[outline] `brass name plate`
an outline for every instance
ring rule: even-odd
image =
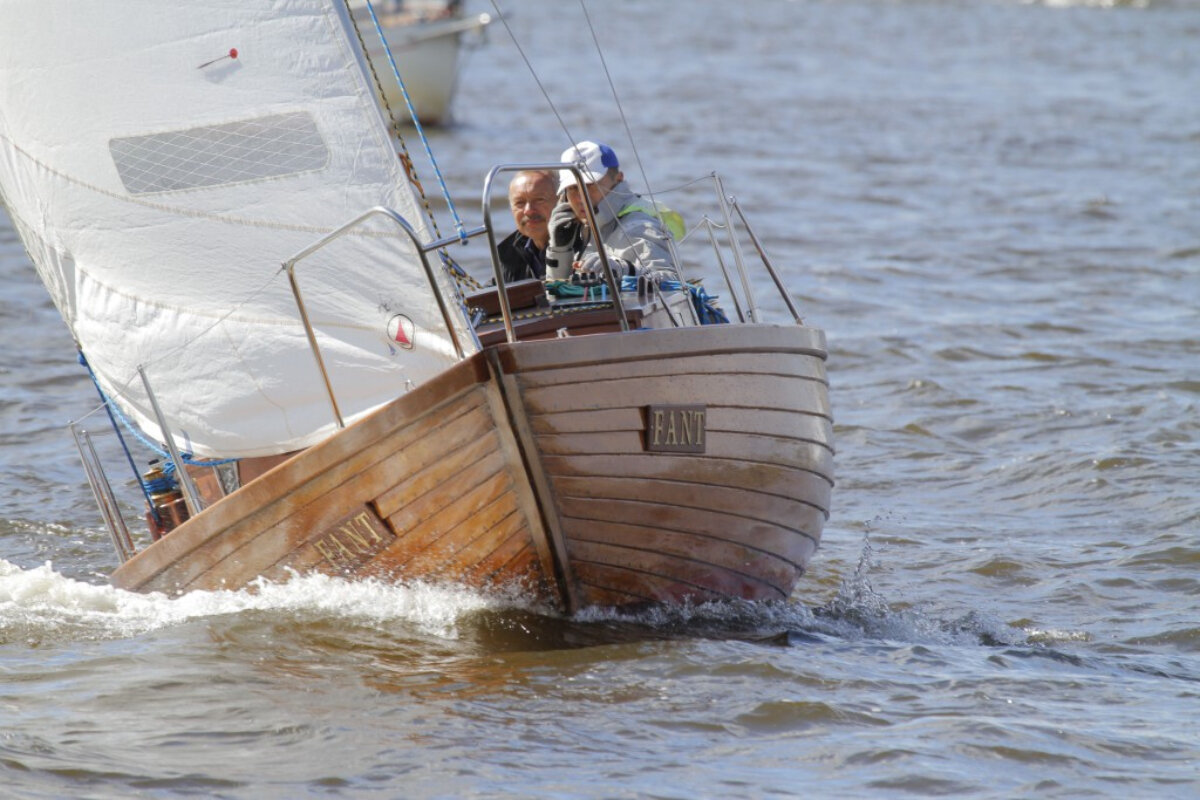
[[[342,570],[350,570],[366,562],[385,548],[396,538],[394,534],[370,507],[364,505],[327,529],[311,545],[329,565]]]
[[[645,440],[645,450],[658,452],[705,453],[706,434],[706,405],[648,405],[644,408],[646,413]]]

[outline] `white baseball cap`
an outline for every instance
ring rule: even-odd
[[[563,163],[580,167],[585,184],[597,183],[609,169],[618,168],[619,162],[615,153],[609,146],[589,141],[582,141],[564,151],[559,159]],[[568,170],[562,170],[560,174],[559,193],[571,186],[577,185],[574,174]]]

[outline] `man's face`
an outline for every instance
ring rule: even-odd
[[[620,179],[620,175],[606,174],[598,181],[586,185],[588,196],[588,201],[593,208],[597,207],[603,198],[613,189]],[[577,183],[567,186],[566,193],[567,199],[577,219],[581,221],[586,221],[586,212]]]
[[[554,181],[544,176],[535,176],[519,175],[510,183],[509,193],[510,206],[518,231],[523,235],[533,240],[541,246],[545,246],[548,239],[548,217],[556,201]]]

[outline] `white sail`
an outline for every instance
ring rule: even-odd
[[[255,456],[291,451],[320,440],[336,429],[330,403],[281,262],[373,205],[392,208],[430,239],[372,93],[355,34],[340,0],[4,0],[0,32],[0,189],[5,203],[48,290],[104,389],[145,432],[162,440],[136,370],[142,364],[180,448],[202,456]],[[431,377],[456,359],[450,335],[415,249],[391,221],[376,220],[299,263],[296,273],[340,409],[348,421]],[[446,298],[454,297],[449,281],[435,261],[435,273]],[[451,298],[449,305],[456,328],[463,324]]]

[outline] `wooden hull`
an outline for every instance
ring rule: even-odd
[[[629,606],[726,598],[781,599],[788,597],[818,544],[832,489],[832,434],[821,331],[797,326],[729,325],[566,338],[491,347],[236,491],[125,563],[112,577],[116,586],[141,591],[241,588],[260,576],[276,580],[307,571],[395,580],[446,581],[484,588],[517,584],[530,596],[570,612],[590,606]],[[690,430],[669,431],[667,425],[686,410]],[[657,437],[665,450],[646,449]]]

